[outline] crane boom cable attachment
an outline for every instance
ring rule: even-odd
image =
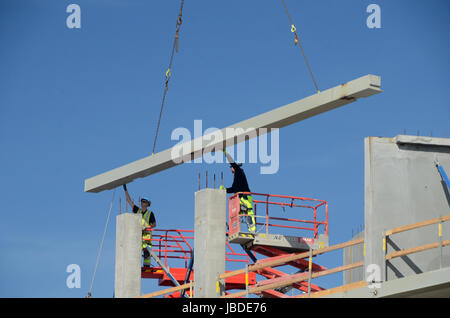
[[[295,40],[294,41],[294,45],[298,44],[300,48],[306,64],[311,77],[317,92],[320,92],[317,83],[313,74],[309,63],[302,45],[299,39],[299,37],[296,31],[296,28],[294,24],[291,16],[284,0],[281,0],[283,4],[283,6],[288,17],[289,21],[291,25],[291,32],[294,33]]]
[[[179,13],[177,20],[176,26],[176,30],[172,47],[168,68],[165,74],[164,88],[159,116],[156,129],[155,136],[153,144],[152,153],[153,155],[156,148],[156,144],[158,136],[162,115],[165,103],[166,95],[168,90],[168,86],[172,71],[172,66],[175,53],[178,52],[178,48],[179,34],[182,22],[182,12],[184,4],[184,0],[181,0],[180,8]]]

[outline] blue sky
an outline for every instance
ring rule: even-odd
[[[169,57],[180,1],[120,0],[0,0],[0,173],[2,180],[0,184],[2,220],[0,224],[0,297],[83,297],[87,294],[111,198],[112,190],[96,194],[83,193],[84,179],[150,155],[160,106],[163,80]],[[259,164],[247,164],[246,170],[252,191],[319,198],[329,202],[330,244],[349,240],[352,232],[364,224],[364,136],[392,136],[403,133],[449,137],[450,110],[447,95],[450,79],[448,1],[388,1],[384,0],[306,1],[287,2],[319,87],[323,90],[370,73],[382,76],[383,93],[282,129],[280,133],[280,169],[275,175],[260,175]],[[289,23],[280,1],[185,1],[179,50],[175,60],[156,151],[167,149],[177,143],[169,138],[177,126],[193,130],[194,120],[201,119],[204,127],[222,127],[316,93],[298,48],[294,47]],[[230,185],[233,179],[226,165],[189,164],[177,167],[131,183],[128,188],[134,197],[151,196],[159,228],[194,228],[194,193],[198,186],[198,173],[224,173],[225,185]],[[114,284],[115,217],[123,192],[119,187],[93,291],[95,297],[112,297]],[[81,269],[81,289],[69,289],[66,285],[66,266],[77,263]],[[81,29],[68,29],[66,8],[71,2],[81,6]],[[381,6],[381,29],[368,29],[366,8],[371,2]],[[323,261],[325,266],[341,265],[342,255],[338,254]],[[155,282],[143,282],[142,291],[149,292],[156,287]],[[324,284],[340,284],[337,276]]]

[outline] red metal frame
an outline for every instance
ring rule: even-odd
[[[172,262],[170,265],[170,271],[172,275],[180,284],[184,283],[188,270],[188,261],[192,258],[193,248],[194,230],[168,229],[151,229],[152,233],[152,251],[155,252],[162,262],[168,267],[168,259],[176,259],[181,260],[184,264],[177,265]],[[159,286],[174,286],[173,282],[160,266],[142,268],[141,278],[146,278],[159,279]],[[227,262],[243,262],[249,265],[249,258],[248,254],[240,253],[235,252],[230,243],[226,242],[227,246],[226,259]],[[226,290],[237,289],[245,289],[245,275],[238,275],[225,279],[225,286]],[[249,273],[249,284],[256,284],[256,273]],[[189,279],[193,280],[194,276],[194,272],[192,270]]]
[[[252,195],[253,201],[253,210],[256,220],[256,225],[265,226],[265,233],[269,235],[269,227],[274,227],[279,229],[294,230],[298,239],[311,243],[322,234],[328,235],[328,203],[323,200],[292,196],[279,195],[244,192],[233,194],[229,199],[229,234],[233,236],[241,231],[240,216],[248,216],[248,214],[240,214],[240,194]],[[304,259],[298,259],[287,264],[299,269],[301,273],[291,274],[286,274],[269,266],[257,271],[259,275],[264,276],[267,280],[258,282],[258,286],[260,286],[302,275],[308,270],[309,265],[309,261]],[[255,263],[259,264],[285,257],[290,253],[276,247],[260,245],[252,245],[251,250],[256,253],[266,256],[267,258],[259,260]],[[292,208],[292,212],[297,214],[290,213],[289,217],[279,217],[273,207],[277,206]],[[287,295],[275,290],[271,289],[260,293],[267,297],[288,297]],[[308,282],[303,281],[292,285],[292,287],[302,292],[308,292]],[[326,268],[313,262],[311,271],[315,272],[326,270]],[[311,284],[311,291],[317,291],[324,289],[318,285]],[[257,214],[258,209],[263,211],[261,216]],[[274,234],[287,234],[285,233],[271,233]]]
[[[260,286],[268,284],[273,283],[277,280],[282,280],[287,278],[291,278],[296,274],[290,275],[270,267],[266,267],[257,271],[258,274],[265,277],[268,281],[257,282]],[[308,292],[308,281],[301,281],[300,282],[292,284],[292,287],[297,289],[303,292]],[[268,290],[262,293],[267,295],[265,296],[282,297],[286,297],[286,294],[280,294],[282,295],[277,294],[275,295],[272,290]],[[312,283],[311,283],[311,291],[315,292],[316,291],[320,291],[325,289]]]
[[[168,266],[168,259],[178,259],[184,262],[183,268],[187,268],[189,261],[192,257],[193,251],[194,230],[168,229],[149,229],[152,233],[152,249],[163,262],[166,267]],[[232,247],[230,243],[226,241],[227,248],[226,257],[226,261],[233,262],[240,262],[249,263],[249,258],[248,254],[242,253],[237,253]],[[171,263],[171,267],[175,266]]]
[[[170,278],[164,271],[161,267],[150,267],[148,268],[143,268],[141,273],[141,277],[144,278],[158,279],[159,286],[175,286]],[[225,279],[225,290],[240,289],[245,289],[245,273],[238,275],[229,277]],[[171,275],[180,283],[178,284],[183,284],[187,274],[187,268],[172,268],[171,266],[170,271]],[[249,272],[248,280],[250,285],[256,284],[256,272]],[[192,270],[188,279],[194,281],[195,274]]]
[[[164,263],[167,268],[167,259],[179,259],[184,260],[184,267],[187,268],[188,262],[191,258],[193,249],[191,244],[194,237],[194,230],[169,229],[152,229],[152,249],[157,255]]]
[[[192,245],[193,247],[194,231],[192,230],[170,229],[152,229],[152,249],[167,267],[167,259],[179,259],[184,260],[184,268],[188,268],[188,261],[191,259],[193,251]],[[226,241],[228,252],[226,252],[226,261],[235,262],[242,262],[249,263],[249,256],[244,253],[239,253],[235,252],[230,243]]]
[[[253,199],[253,208],[256,219],[256,225],[265,225],[267,235],[269,232],[269,227],[287,228],[291,229],[308,230],[313,232],[313,237],[318,239],[319,227],[323,225],[323,233],[328,236],[329,227],[328,226],[328,203],[323,200],[292,196],[279,195],[245,192],[240,192],[229,197],[229,234],[231,235],[240,232],[240,227],[239,216],[247,216],[247,214],[239,214],[240,208],[240,202],[239,195],[242,194],[252,195]],[[277,206],[294,208],[311,209],[313,220],[277,217],[269,216],[269,206]],[[287,225],[270,223],[270,221],[296,222],[301,224],[302,226]],[[257,207],[262,204],[265,208],[265,216],[257,216]],[[324,207],[325,211],[324,217],[319,218],[318,211],[320,207]],[[263,223],[257,221],[261,218],[265,218],[265,222]],[[304,204],[299,204],[298,201],[305,202]]]
[[[239,194],[250,194],[253,198],[253,208],[256,219],[256,225],[264,225],[267,234],[270,227],[312,231],[312,238],[305,237],[301,239],[314,241],[321,232],[328,236],[328,203],[322,200],[291,196],[243,192],[232,195],[229,199],[229,222],[228,235],[230,236],[240,232],[240,222],[239,217],[244,215],[240,213],[240,203]],[[170,271],[177,281],[183,283],[188,271],[188,264],[193,255],[193,249],[194,231],[177,229],[152,229],[152,249],[166,266],[169,258],[181,260],[183,264],[178,266],[171,262]],[[312,213],[309,220],[303,218],[304,214],[299,217],[288,217],[269,216],[269,209],[274,206],[296,208],[302,212],[306,209]],[[173,286],[173,283],[164,271],[159,267],[143,268],[142,277],[159,279],[159,286]],[[268,246],[255,246],[252,250],[267,257],[257,262],[259,263],[285,256],[287,252]],[[226,261],[231,262],[244,262],[249,265],[249,255],[235,252],[230,243],[226,241],[227,246]],[[272,280],[286,279],[292,276],[269,267],[258,271],[258,274],[269,279],[266,283]],[[245,275],[239,275],[226,279],[225,289],[245,289]],[[301,259],[288,264],[304,271],[308,268],[308,261]],[[273,289],[262,293],[270,297],[285,297],[287,296]],[[303,292],[307,291],[308,282],[302,282],[292,286]],[[249,273],[249,285],[256,285],[256,273]],[[312,271],[320,271],[327,269],[313,262]],[[262,205],[266,215],[257,216],[257,209]],[[314,291],[324,289],[312,284],[310,288]],[[319,208],[325,209],[325,213],[320,213]],[[264,219],[264,223],[258,222],[258,218]],[[194,275],[192,271],[189,279],[193,279]],[[290,221],[289,225],[280,223]]]

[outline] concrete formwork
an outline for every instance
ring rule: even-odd
[[[116,223],[116,248],[115,271],[115,290],[114,294],[116,298],[134,298],[140,296],[141,286],[141,261],[142,239],[142,234],[141,215],[139,214],[125,213],[117,216]]]
[[[226,191],[215,189],[204,189],[195,193],[195,226],[194,249],[194,273],[195,277],[194,294],[194,298],[210,298],[219,296],[216,290],[217,275],[225,272],[226,234]],[[221,288],[219,294],[223,293],[223,288]]]
[[[394,138],[365,137],[365,253],[364,260],[366,269],[371,264],[378,264],[381,269],[381,280],[384,281],[435,270],[441,267],[450,266],[450,250],[447,246],[442,249],[442,256],[439,248],[408,255],[393,259],[385,263],[384,258],[385,254],[399,250],[418,246],[439,241],[437,224],[392,235],[387,240],[386,244],[387,250],[383,251],[383,233],[392,228],[423,221],[450,213],[450,197],[447,189],[435,165],[436,157],[446,170],[450,172],[450,139],[400,135]],[[444,239],[450,238],[450,222],[445,222],[443,226]],[[348,258],[345,263],[349,262]]]

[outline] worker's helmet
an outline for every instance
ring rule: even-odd
[[[145,203],[149,204],[152,202],[148,199],[150,198],[144,197],[142,197],[141,200],[141,202],[147,202]]]

